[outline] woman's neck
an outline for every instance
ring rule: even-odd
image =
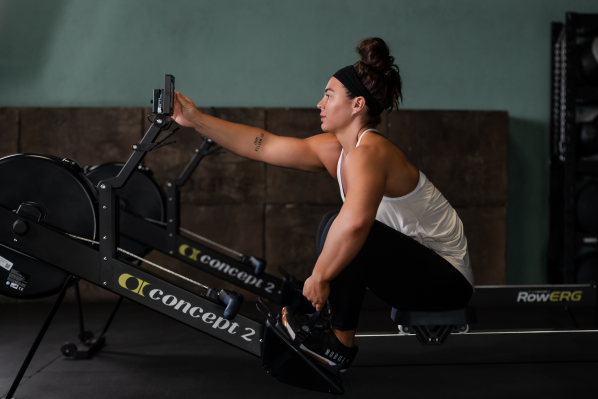
[[[374,127],[368,125],[364,126],[359,123],[353,123],[339,130],[334,133],[341,145],[345,154],[348,155],[357,145],[359,138],[363,132],[369,129],[371,129]]]

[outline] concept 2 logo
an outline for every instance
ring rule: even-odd
[[[156,288],[149,290],[145,296],[143,290],[151,284],[129,274],[124,273],[118,279],[119,285],[124,288],[141,296],[160,302],[164,305],[209,325],[213,328],[219,330],[224,330],[231,335],[237,335],[237,333],[245,333],[238,336],[246,341],[251,342],[256,335],[256,331],[250,327],[242,328],[239,323],[229,321],[214,313],[204,311],[203,309],[173,295],[167,295],[163,290]]]
[[[210,256],[210,255],[205,254],[198,257],[201,251],[186,244],[184,244],[179,247],[179,253],[184,256],[195,261],[208,265],[212,268],[237,279],[244,284],[260,288],[271,294],[275,288],[275,284],[267,281],[265,286],[263,286],[264,280],[256,277],[249,273],[240,270],[236,267],[232,267],[228,264]]]
[[[193,260],[197,261],[197,255],[202,252],[198,250],[189,246],[189,245],[184,244],[179,247],[179,252],[180,254],[189,258]],[[192,250],[192,252],[189,256],[187,253],[188,248]]]
[[[537,291],[519,291],[517,298],[517,302],[546,302],[548,301],[553,302],[572,301],[576,302],[581,300],[583,291],[558,291],[541,290]]]
[[[118,280],[120,286],[128,290],[138,294],[142,296],[146,296],[143,293],[143,288],[148,285],[150,285],[150,283],[145,282],[129,274],[122,274]]]

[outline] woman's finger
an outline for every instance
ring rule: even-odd
[[[190,99],[180,93],[178,93],[175,98],[183,108],[188,108],[190,100]]]

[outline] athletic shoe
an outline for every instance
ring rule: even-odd
[[[294,340],[296,333],[301,326],[307,322],[311,315],[307,315],[301,314],[293,310],[288,307],[284,307],[281,312],[282,316],[283,324],[288,324],[287,331],[291,337],[292,340]],[[319,318],[316,321],[313,327],[313,330],[326,330],[331,328],[331,322],[329,313],[325,314],[321,314]]]
[[[349,348],[342,344],[331,329],[315,329],[311,331],[305,340],[300,346],[301,351],[323,364],[334,366],[341,363],[347,363],[347,369],[350,365],[358,352],[357,346]],[[307,316],[300,315],[285,307],[282,312],[282,323],[291,339],[294,340],[303,323],[307,320]],[[339,371],[345,372],[346,368]]]

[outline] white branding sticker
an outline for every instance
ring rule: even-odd
[[[6,259],[0,256],[0,267],[1,267],[9,271],[10,271],[13,265],[13,263],[12,263]]]

